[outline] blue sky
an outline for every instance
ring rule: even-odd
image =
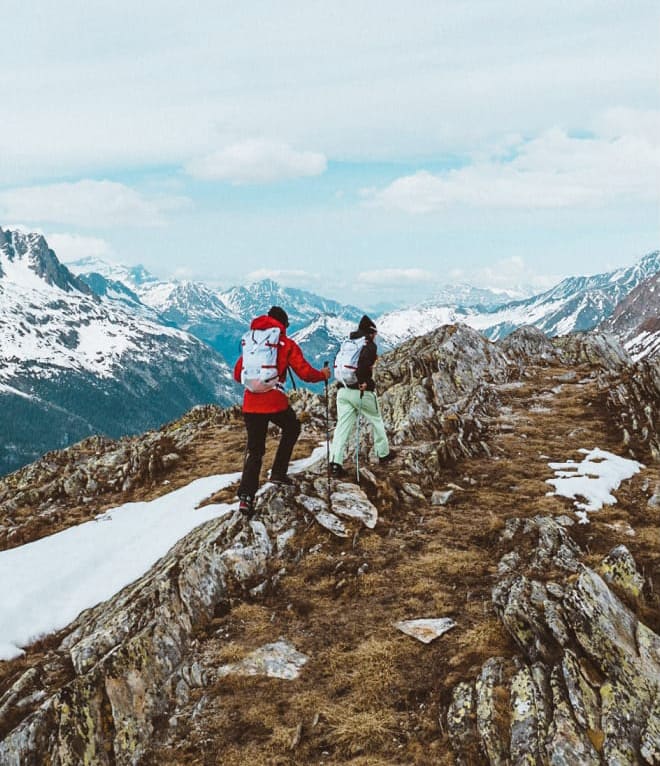
[[[438,285],[463,281],[500,288],[527,285],[541,290],[568,274],[593,273],[628,264],[660,245],[660,156],[660,4],[651,1],[539,0],[525,6],[505,0],[381,2],[196,2],[185,8],[180,3],[146,0],[137,8],[124,0],[43,4],[3,0],[3,44],[0,50],[0,225],[42,230],[63,260],[94,254],[131,265],[141,263],[158,275],[201,279],[224,287],[263,276],[364,306],[392,300],[413,302],[430,296]]]

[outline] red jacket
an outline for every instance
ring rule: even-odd
[[[305,359],[299,346],[290,338],[286,334],[286,329],[281,323],[269,316],[265,315],[253,319],[250,328],[261,330],[279,326],[281,331],[277,363],[280,383],[285,383],[289,366],[303,381],[313,383],[325,380],[324,374],[310,365]],[[275,388],[263,393],[253,393],[246,389],[244,393],[243,406],[243,411],[249,413],[273,413],[286,410],[289,405],[287,394]],[[242,356],[237,361],[234,368],[234,378],[237,382],[241,382]]]

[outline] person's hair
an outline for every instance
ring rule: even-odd
[[[374,322],[367,315],[363,315],[360,321],[358,326],[358,330],[365,335],[373,334],[377,332],[377,328]]]
[[[268,312],[268,316],[276,320],[282,324],[286,329],[289,325],[289,321],[288,316],[285,310],[278,306],[272,306]]]

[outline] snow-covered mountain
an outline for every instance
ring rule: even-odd
[[[526,298],[533,294],[533,290],[525,288],[497,289],[476,287],[471,284],[459,284],[446,285],[435,291],[434,295],[422,304],[426,308],[451,306],[491,308],[500,306],[505,303]]]
[[[110,262],[94,256],[89,256],[72,261],[68,261],[66,265],[69,270],[78,275],[98,274],[111,282],[119,282],[138,295],[143,288],[161,281],[149,272],[141,265],[130,267]]]
[[[561,335],[576,331],[592,330],[613,313],[618,303],[646,278],[660,271],[660,251],[655,251],[646,255],[631,267],[591,276],[578,276],[565,279],[552,289],[523,301],[516,301],[468,322],[472,326],[482,331],[489,338],[496,339],[506,336],[514,329],[524,324],[533,324],[550,336]]]
[[[133,296],[150,311],[157,320],[189,332],[215,349],[232,365],[240,352],[240,340],[254,317],[264,313],[273,305],[280,305],[287,311],[290,321],[290,332],[303,331],[300,340],[304,353],[314,358],[323,356],[327,343],[327,333],[338,333],[339,338],[345,335],[345,327],[356,324],[364,312],[356,307],[345,305],[310,292],[282,286],[272,280],[267,279],[222,291],[216,290],[201,282],[166,280],[159,280],[140,266],[132,268],[103,262],[96,258],[86,258],[69,264],[82,280],[94,288],[102,277],[109,282],[103,289],[109,297],[126,302]],[[330,341],[330,347],[336,349],[338,342]],[[118,288],[119,283],[124,285],[125,293]],[[338,322],[329,321],[336,318]]]
[[[319,316],[304,328],[293,334],[293,338],[300,346],[308,361],[319,369],[327,361],[332,365],[340,344],[343,339],[347,338],[350,332],[356,328],[356,322],[334,316]]]
[[[451,322],[462,322],[480,331],[492,340],[501,339],[522,325],[534,325],[551,336],[595,328],[613,313],[618,303],[644,280],[660,271],[660,252],[656,251],[646,255],[632,267],[592,276],[582,276],[567,278],[548,291],[522,300],[508,302],[500,306],[488,309],[458,305],[443,306],[423,304],[417,308],[392,312],[381,317],[378,322],[382,340],[394,346],[411,337],[419,335]]]
[[[364,312],[356,307],[342,304],[307,291],[281,286],[269,278],[253,283],[246,287],[235,287],[221,293],[220,296],[227,307],[246,320],[265,312],[273,305],[280,305],[287,311],[291,327],[290,333],[301,329],[320,316],[325,315],[335,316],[356,323]]]
[[[136,298],[123,290],[121,284],[114,284],[112,297],[106,292],[100,296],[62,265],[41,235],[0,230],[0,433],[0,473],[16,468],[50,449],[61,447],[98,431],[115,437],[151,428],[175,417],[199,402],[228,404],[236,400],[237,394],[227,366],[217,354],[191,335],[148,319],[132,305]]]
[[[223,301],[217,291],[200,282],[180,281],[150,283],[140,290],[141,300],[155,311],[163,321],[188,332],[202,340],[221,354],[228,363],[232,365],[239,352],[241,335],[246,331],[249,320],[235,314]]]
[[[614,333],[621,339],[629,353],[636,360],[645,357],[655,357],[660,356],[660,271],[644,280],[636,287],[619,303],[611,317],[601,325],[601,329]]]

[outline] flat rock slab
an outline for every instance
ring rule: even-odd
[[[396,622],[394,626],[404,633],[424,643],[429,643],[457,625],[451,618],[432,618],[430,619],[419,619]]]
[[[283,639],[279,641],[262,646],[239,662],[222,666],[217,669],[217,675],[221,677],[229,675],[257,676],[258,675],[287,680],[292,680],[298,677],[301,669],[309,658],[296,650],[294,646]]]
[[[350,483],[340,482],[331,496],[332,512],[343,517],[352,518],[361,521],[367,528],[372,529],[376,526],[378,519],[378,513],[376,508],[369,500],[365,493],[355,485]]]
[[[333,514],[325,510],[321,510],[315,514],[316,521],[323,527],[336,536],[346,538],[349,536],[349,532],[339,518]]]

